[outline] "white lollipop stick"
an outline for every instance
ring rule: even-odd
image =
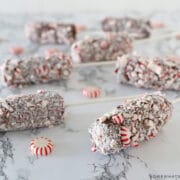
[[[72,103],[66,104],[66,107],[68,107],[80,106],[92,104],[102,103],[115,101],[124,100],[138,98],[142,96],[142,94],[140,95],[131,96],[127,96],[111,97],[107,97],[98,99],[94,99],[85,101]],[[173,102],[171,103],[175,104],[180,102],[180,98],[177,98],[171,101]]]

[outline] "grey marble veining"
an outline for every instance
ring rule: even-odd
[[[179,129],[180,125],[180,112],[179,114],[180,104],[175,104],[172,120],[163,128],[156,138],[148,142],[142,143],[140,147],[136,148],[130,148],[114,155],[105,156],[98,153],[94,153],[90,151],[90,147],[89,136],[87,130],[90,124],[98,117],[104,113],[110,110],[122,102],[112,102],[108,103],[104,103],[73,107],[66,108],[66,119],[63,125],[48,129],[37,129],[19,132],[12,132],[0,134],[0,180],[47,180],[51,179],[56,180],[134,180],[146,180],[150,179],[150,175],[180,175],[180,144],[178,140],[180,133]],[[88,85],[94,85],[100,87],[102,92],[102,97],[126,96],[130,96],[147,92],[153,92],[153,90],[140,89],[130,86],[117,84],[115,76],[113,73],[115,67],[109,66],[78,68],[74,69],[72,74],[69,80],[47,84],[26,87],[19,89],[14,89],[7,87],[0,80],[0,95],[2,98],[8,95],[34,92],[40,89],[58,90],[64,96],[66,104],[88,100],[81,93],[82,88]],[[63,20],[67,22],[74,22],[78,24],[87,24],[90,29],[97,31],[99,30],[99,20],[106,14],[94,13],[88,14],[82,13],[76,14],[63,14],[33,15],[29,14],[19,15],[10,15],[2,14],[0,17],[0,37],[2,40],[0,43],[0,60],[1,64],[5,59],[14,57],[9,53],[9,48],[15,45],[19,45],[25,47],[25,52],[22,56],[24,57],[37,54],[43,55],[45,50],[49,48],[56,47],[63,51],[67,51],[69,47],[52,45],[44,46],[39,46],[36,44],[31,44],[24,36],[23,29],[25,22],[36,20]],[[135,46],[134,51],[138,54],[153,56],[165,56],[171,54],[180,55],[180,41],[174,38],[164,38]],[[179,17],[180,13],[178,10],[171,13],[165,12],[156,12],[144,14],[134,11],[130,12],[120,13],[117,15],[125,15],[129,14],[137,16],[141,16],[149,18],[155,21],[163,21],[167,24],[167,28],[161,31],[152,32],[154,36],[164,33],[171,33],[176,28],[180,27]],[[54,151],[49,157],[36,157],[32,156],[29,150],[29,144],[31,139],[40,136],[45,136],[51,139],[54,143]],[[170,91],[165,91],[169,99],[180,97],[180,92]],[[85,34],[82,33],[79,38]]]

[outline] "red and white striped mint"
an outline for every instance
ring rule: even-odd
[[[139,133],[137,133],[132,137],[131,138],[131,146],[134,147],[138,147],[139,145],[138,141],[139,139]]]
[[[49,74],[49,68],[45,65],[42,66],[37,68],[36,67],[35,71],[37,75],[46,76]]]
[[[50,154],[52,152],[53,148],[53,144],[51,140],[47,138],[41,137],[39,138],[33,139],[31,142],[30,147],[32,154],[36,155],[36,156],[40,155],[41,156],[46,156]]]
[[[15,55],[19,55],[23,53],[24,51],[25,50],[21,47],[19,46],[15,46],[11,48],[10,49],[10,53],[14,54]]]
[[[120,128],[120,129],[121,143],[122,141],[123,145],[127,147],[128,146],[130,146],[131,140],[130,141],[131,134],[130,130],[127,128],[123,126]]]
[[[100,96],[100,89],[96,87],[86,87],[85,89],[84,87],[82,94],[83,92],[83,95],[89,98],[96,98]]]
[[[124,120],[123,116],[121,114],[117,114],[113,116],[112,115],[112,120],[114,124],[121,124]]]

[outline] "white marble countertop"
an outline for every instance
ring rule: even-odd
[[[153,0],[144,2],[144,0],[110,0],[112,1],[105,0],[107,1],[101,0],[91,0],[91,4],[86,0],[78,0],[74,1],[70,0],[33,0],[28,1],[20,0],[0,0],[1,4],[0,8],[0,12],[13,13],[25,13],[30,12],[28,13],[37,12],[35,13],[43,12],[47,13],[48,12],[75,12],[77,11],[90,12],[94,11],[99,12],[119,12],[123,10],[130,10],[135,9],[139,11],[147,11],[156,9],[161,10],[174,10],[180,7],[180,1],[178,0],[165,1],[163,0]]]
[[[87,130],[89,126],[96,118],[120,104],[122,102],[113,102],[109,103],[105,103],[73,107],[66,108],[67,115],[64,125],[48,129],[38,129],[19,132],[0,133],[0,180],[95,180],[135,180],[162,179],[161,175],[167,179],[180,179],[180,145],[179,141],[180,133],[180,112],[180,104],[175,104],[172,119],[153,140],[143,143],[136,149],[130,148],[115,155],[105,156],[98,153],[94,153],[90,151],[90,145],[89,136]],[[50,84],[26,87],[21,89],[11,89],[0,83],[0,96],[5,97],[12,94],[19,94],[33,92],[39,89],[49,89],[59,91],[64,97],[66,103],[83,101],[87,99],[81,95],[81,89],[87,85],[95,85],[101,88],[102,93],[102,97],[126,96],[139,94],[147,92],[153,92],[152,90],[140,89],[130,86],[117,84],[113,72],[114,66],[107,66],[74,69],[70,79],[66,81],[52,83]],[[80,16],[71,14],[63,15],[38,15],[6,16],[5,14],[0,17],[0,37],[6,40],[0,43],[0,56],[1,62],[12,56],[8,53],[10,46],[18,44],[26,49],[24,56],[28,56],[34,54],[43,54],[44,50],[53,46],[48,46],[39,47],[28,42],[25,38],[23,32],[24,23],[30,20],[39,19],[64,19],[68,21],[79,22]],[[163,39],[139,45],[135,47],[135,53],[153,56],[173,54],[180,55],[180,42],[174,38],[165,38]],[[30,140],[40,136],[45,136],[51,139],[54,143],[54,150],[52,154],[47,157],[35,157],[31,155],[29,148]],[[146,15],[146,17],[157,20],[163,20],[170,27],[178,26],[178,11],[174,14],[159,13]],[[92,28],[97,24],[99,19],[102,15],[96,16],[92,14],[81,17],[81,23],[85,23],[89,22]],[[180,92],[170,91],[166,91],[165,93],[169,99],[180,97]],[[61,50],[67,50],[67,48],[60,46]]]

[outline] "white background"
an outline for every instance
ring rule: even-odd
[[[180,9],[180,0],[0,0],[0,12],[16,13],[23,12],[29,13],[32,12],[60,12],[83,11],[106,11],[113,12],[111,11],[117,12],[121,10],[133,9],[142,11],[161,10],[167,10]]]

